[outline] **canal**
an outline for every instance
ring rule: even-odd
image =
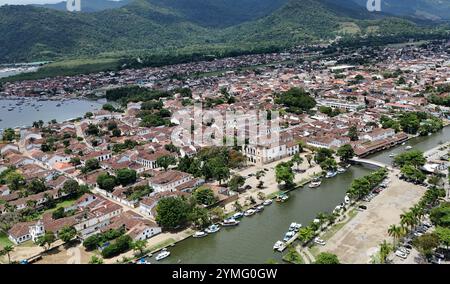
[[[370,156],[366,157],[366,159],[370,159],[385,163],[386,164],[390,164],[394,158],[389,157],[390,153],[396,155],[401,153],[405,151],[405,147],[410,146],[414,148],[411,150],[419,150],[424,152],[433,148],[439,145],[450,141],[450,126],[447,126],[438,132],[430,136],[415,137],[406,142],[405,145],[398,146],[375,154]]]
[[[331,179],[325,179],[319,188],[313,189],[306,187],[295,190],[290,193],[290,199],[284,203],[280,204],[275,202],[262,212],[250,217],[244,217],[237,227],[222,228],[218,233],[202,238],[189,238],[168,249],[171,253],[170,257],[157,263],[213,263],[217,264],[236,263],[264,263],[269,259],[275,259],[280,263],[282,254],[272,249],[275,242],[282,239],[290,224],[295,222],[307,225],[314,219],[319,212],[331,212],[339,204],[343,202],[346,191],[353,179],[363,176],[371,172],[369,168],[358,166],[354,166],[346,172]],[[150,263],[156,263],[155,259],[150,259]]]
[[[190,238],[179,243],[168,249],[171,253],[170,257],[159,262],[153,258],[149,259],[151,263],[188,263],[199,264],[256,263],[264,263],[271,258],[281,263],[282,254],[273,251],[272,247],[275,242],[282,239],[290,224],[296,222],[305,225],[309,224],[319,212],[330,212],[343,201],[346,191],[354,179],[369,174],[373,169],[360,166],[353,166],[345,173],[330,179],[325,179],[320,187],[315,189],[301,188],[290,193],[290,199],[285,203],[279,204],[274,202],[262,212],[251,217],[244,217],[238,227],[223,228],[217,233],[200,239]],[[450,126],[431,136],[413,138],[402,145],[367,157],[381,162],[389,163],[393,160],[388,156],[392,153],[397,154],[405,151],[405,147],[409,145],[418,150],[425,151],[450,140]]]

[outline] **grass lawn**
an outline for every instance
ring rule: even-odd
[[[14,245],[9,239],[6,233],[2,232],[0,232],[0,248],[2,248],[8,245]]]

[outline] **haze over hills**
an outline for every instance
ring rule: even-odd
[[[175,52],[178,48],[237,47],[254,48],[262,45],[279,46],[290,45],[334,39],[337,35],[356,34],[362,35],[369,33],[385,34],[424,32],[425,28],[408,21],[396,18],[380,13],[370,13],[350,0],[162,0],[135,0],[126,5],[118,8],[88,13],[75,13],[31,6],[0,6],[0,62],[10,62],[53,59],[62,57],[91,56],[104,52],[122,54],[132,51],[155,51]]]
[[[94,12],[117,8],[124,6],[132,2],[134,0],[121,0],[117,1],[109,0],[83,0],[79,3],[81,3],[81,12]],[[32,6],[52,9],[62,11],[67,11],[67,1],[62,1],[54,4],[36,4]]]
[[[403,16],[407,16],[419,18],[423,19],[438,20],[450,20],[450,0],[381,0],[382,7],[382,11],[396,15]],[[352,0],[354,1],[363,7],[366,7],[367,0]]]

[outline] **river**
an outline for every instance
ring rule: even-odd
[[[55,119],[59,122],[66,120],[83,116],[86,112],[96,110],[101,108],[102,104],[100,101],[95,101],[83,99],[77,99],[67,100],[63,102],[50,100],[44,101],[37,101],[37,99],[27,99],[23,105],[19,106],[16,105],[20,100],[6,100],[0,99],[0,129],[19,127],[26,126],[31,126],[33,121],[42,120],[45,122]],[[9,108],[15,108],[9,112]],[[61,104],[59,107],[56,105]]]
[[[277,240],[282,240],[291,223],[295,222],[307,225],[314,219],[319,212],[331,212],[339,204],[343,202],[346,191],[353,179],[363,176],[371,172],[369,168],[358,166],[354,166],[345,173],[330,179],[325,179],[319,188],[313,189],[306,187],[295,190],[290,193],[290,200],[280,204],[275,202],[262,212],[250,217],[244,217],[237,227],[222,228],[219,232],[200,239],[192,238],[187,239],[170,248],[171,257],[157,263],[199,263],[232,264],[259,263],[264,263],[269,259],[276,259],[279,263],[283,254],[273,251],[272,247]],[[157,262],[153,259],[149,260],[153,263]]]
[[[319,188],[313,189],[306,187],[291,192],[289,201],[281,204],[274,203],[266,208],[263,212],[250,217],[244,217],[238,227],[222,228],[218,233],[199,239],[189,238],[168,249],[172,253],[168,258],[158,262],[153,258],[149,259],[151,263],[173,263],[228,264],[265,263],[269,258],[281,262],[282,254],[272,250],[273,245],[277,240],[281,241],[291,222],[297,222],[307,226],[319,212],[330,212],[343,201],[346,191],[354,179],[368,174],[373,170],[360,166],[353,166],[345,173],[330,179],[325,179]],[[397,154],[405,151],[405,147],[409,145],[415,149],[425,151],[442,143],[450,140],[450,126],[431,136],[414,138],[408,141],[405,145],[390,149],[373,155],[367,158],[389,163],[393,160],[388,156],[392,153]]]

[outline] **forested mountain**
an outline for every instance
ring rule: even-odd
[[[118,1],[108,0],[81,0],[81,12],[85,13],[89,13],[94,12],[117,8],[124,6],[132,2],[134,0],[122,0]],[[67,2],[61,0],[61,2],[53,4],[37,4],[33,6],[51,9],[62,11],[67,11]]]
[[[0,62],[10,62],[53,59],[62,57],[93,56],[100,53],[117,54],[128,54],[132,52],[174,52],[179,49],[199,49],[228,47],[241,48],[264,46],[281,46],[329,40],[339,35],[391,34],[426,32],[425,28],[411,22],[379,13],[369,13],[365,7],[360,7],[351,0],[135,0],[123,7],[88,13],[73,13],[31,6],[0,6]]]

